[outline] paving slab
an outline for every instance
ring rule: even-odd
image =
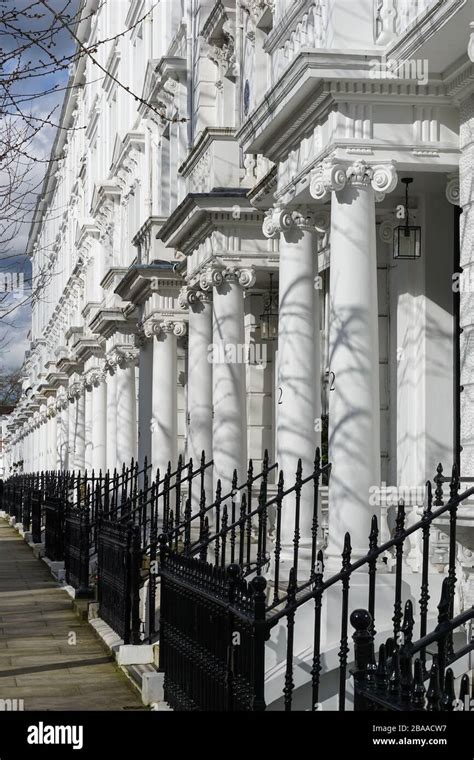
[[[45,564],[36,558],[20,536],[5,520],[0,519],[0,699],[23,699],[25,710],[97,710],[131,710],[144,709],[138,694],[93,633],[87,621],[81,621],[74,612],[70,596],[51,576]],[[69,644],[71,632],[75,634],[75,645]]]

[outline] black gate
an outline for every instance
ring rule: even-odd
[[[61,498],[53,496],[47,495],[44,502],[45,514],[45,555],[50,561],[64,562],[64,544],[65,514],[64,503]]]
[[[265,581],[259,576],[249,584],[241,578],[240,566],[233,565],[227,570],[209,564],[201,560],[176,554],[162,543],[160,567],[161,589],[160,642],[160,670],[164,671],[164,685],[165,699],[174,710],[189,711],[251,711],[264,709]]]
[[[66,582],[74,588],[76,598],[88,598],[93,594],[89,583],[90,535],[90,523],[88,510],[78,510],[68,509],[65,522],[65,560]]]
[[[142,556],[140,544],[139,527],[99,517],[98,524],[98,590],[99,614],[120,636],[126,644],[137,644],[140,640],[139,595],[141,562]]]

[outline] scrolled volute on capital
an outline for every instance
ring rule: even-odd
[[[372,165],[368,164],[362,159],[346,166],[341,163],[337,163],[334,159],[326,159],[313,172],[310,184],[310,192],[313,198],[319,201],[327,200],[333,191],[338,192],[343,190],[346,186],[359,187],[372,187],[375,193],[375,198],[377,202],[382,201],[386,194],[391,192],[397,187],[398,177],[394,163],[378,164]]]
[[[238,282],[244,288],[250,288],[255,284],[256,278],[256,273],[254,267],[227,266],[227,267],[212,266],[207,268],[201,275],[200,280],[200,286],[201,290],[207,293],[214,287],[219,287],[225,282]]]
[[[263,224],[263,232],[266,237],[271,238],[278,237],[281,233],[288,232],[292,229],[305,230],[312,232],[322,232],[326,231],[329,224],[329,214],[307,206],[298,206],[292,209],[282,209],[278,207],[267,210]]]

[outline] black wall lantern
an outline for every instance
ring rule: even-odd
[[[413,178],[404,178],[401,180],[405,185],[405,225],[394,228],[393,249],[393,255],[394,259],[416,259],[421,257],[421,227],[410,225],[409,215],[408,194],[409,185],[413,182]]]

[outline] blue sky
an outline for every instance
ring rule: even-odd
[[[0,235],[0,282],[3,289],[4,278],[12,276],[14,286],[23,285],[17,273],[22,273],[25,290],[23,294],[16,290],[0,303],[0,374],[6,374],[20,367],[29,344],[28,336],[31,320],[31,264],[26,254],[27,241],[37,198],[47,166],[55,134],[68,77],[67,58],[74,50],[74,42],[70,34],[56,24],[57,31],[50,40],[43,33],[39,42],[35,43],[42,30],[54,29],[53,16],[40,0],[0,0],[0,48],[3,52],[0,68],[0,103],[3,113],[15,120],[16,128],[21,129],[28,123],[33,126],[42,124],[42,118],[48,121],[34,137],[26,152],[36,159],[33,163],[25,156],[16,155],[17,171],[22,182],[15,190],[14,198],[5,202],[2,212],[2,219],[13,219],[14,238],[10,240],[10,234]],[[13,87],[14,100],[6,102],[3,83],[20,60],[21,71],[28,70]],[[78,0],[46,0],[48,6],[55,12],[74,14]],[[0,159],[0,190],[6,187],[5,167]],[[47,48],[48,43],[50,52],[63,63],[58,67],[53,63]],[[0,128],[5,132],[3,114],[0,120]],[[21,12],[15,19],[12,13],[15,9]],[[21,61],[17,53],[20,45],[22,49]],[[23,115],[17,114],[20,108]]]

